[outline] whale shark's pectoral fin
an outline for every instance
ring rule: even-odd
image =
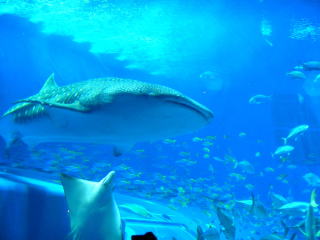
[[[130,151],[133,146],[133,144],[125,144],[127,145],[122,144],[121,145],[117,145],[113,147],[113,155],[116,157],[118,157],[129,151]]]
[[[51,107],[61,108],[74,111],[83,112],[87,112],[91,109],[85,106],[84,106],[78,101],[71,103],[66,104],[64,103],[53,102],[44,100],[39,100],[30,98],[28,99],[23,99],[16,102],[17,103],[37,103],[43,105],[45,105]]]

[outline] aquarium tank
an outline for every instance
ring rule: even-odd
[[[0,0],[0,240],[131,240],[148,239],[173,240],[320,240],[320,0],[46,0]]]

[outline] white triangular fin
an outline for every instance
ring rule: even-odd
[[[63,174],[61,175],[61,179],[70,213],[71,227],[71,235],[74,240],[78,239],[87,240],[97,239],[106,240],[119,240],[123,239],[121,229],[121,219],[118,208],[112,194],[113,186],[113,181],[115,173],[113,170],[99,182],[93,182],[76,178]]]
[[[58,88],[58,86],[56,82],[55,81],[54,73],[52,73],[48,78],[41,89],[40,92],[46,91],[51,89]]]
[[[115,173],[114,171],[110,171],[100,182],[94,182],[86,180],[74,178],[65,174],[61,174],[61,180],[64,190],[68,205],[71,215],[74,216],[78,215],[81,210],[83,205],[90,204],[90,202],[95,201],[95,197],[101,185],[105,188],[110,186],[110,192],[113,188],[113,181]]]
[[[108,173],[99,183],[105,185],[105,186],[109,185],[113,185],[113,181],[115,173],[115,171],[112,171]]]
[[[69,209],[70,212],[72,216],[78,215],[79,211],[80,209],[81,211],[82,206],[88,202],[98,183],[76,178],[63,174],[61,176],[61,180],[64,190]]]

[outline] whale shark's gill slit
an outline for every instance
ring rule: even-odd
[[[167,102],[182,106],[187,108],[193,111],[198,113],[199,114],[207,121],[208,121],[210,117],[206,114],[202,112],[196,108],[184,103],[172,100],[164,100]]]

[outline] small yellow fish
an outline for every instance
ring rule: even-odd
[[[195,137],[191,140],[194,142],[202,142],[203,140],[203,139],[199,137]]]
[[[204,141],[202,145],[205,147],[209,147],[213,146],[213,143],[208,141],[205,141],[205,143]]]
[[[253,191],[254,189],[254,185],[250,184],[246,184],[245,187],[247,189],[250,191]]]
[[[275,170],[274,169],[270,167],[268,167],[264,168],[264,171],[267,172],[274,172]]]
[[[179,152],[179,155],[183,157],[187,157],[191,155],[190,152],[189,152],[181,151],[183,152]]]
[[[205,138],[209,140],[216,140],[216,136],[206,136]]]
[[[210,151],[210,149],[206,147],[205,148],[204,146],[203,151],[209,153]]]
[[[173,139],[165,139],[164,138],[163,143],[168,144],[172,144],[176,143],[177,140]]]
[[[277,178],[277,180],[281,181],[285,180],[288,176],[288,174],[280,174]]]
[[[137,153],[144,153],[146,151],[143,149],[138,149],[134,151]]]
[[[237,181],[243,181],[247,178],[246,177],[240,174],[236,173],[232,173],[228,175],[230,176],[228,177],[231,177],[235,179]]]
[[[239,135],[239,137],[245,137],[247,134],[244,132],[240,132]]]

